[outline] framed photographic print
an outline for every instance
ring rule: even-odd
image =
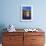
[[[33,9],[32,5],[21,5],[21,21],[32,21],[33,14],[31,13],[33,13]]]

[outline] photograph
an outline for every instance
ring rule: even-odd
[[[22,5],[21,8],[21,21],[32,21],[32,5]]]

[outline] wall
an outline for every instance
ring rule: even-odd
[[[0,12],[1,12],[0,17],[0,26],[2,24],[6,26],[10,24],[12,24],[17,28],[27,28],[31,27],[29,28],[34,27],[39,27],[40,24],[40,27],[45,29],[46,27],[46,20],[45,22],[46,18],[46,7],[45,3],[46,5],[46,0],[42,1],[44,0],[0,0],[1,7]],[[23,5],[24,4],[31,5],[32,3],[33,7],[33,18],[32,22],[22,22],[20,21],[21,11],[21,5]]]

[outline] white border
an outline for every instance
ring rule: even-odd
[[[21,5],[21,21],[32,21],[33,19],[33,6],[31,5]],[[25,6],[30,6],[31,8],[31,13],[32,11],[31,16],[31,20],[23,20],[22,17],[22,7],[24,7]]]

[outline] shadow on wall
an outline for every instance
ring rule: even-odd
[[[0,43],[2,43],[2,36],[3,36],[2,32],[4,32],[7,31],[2,29],[6,28],[4,24],[0,24]]]

